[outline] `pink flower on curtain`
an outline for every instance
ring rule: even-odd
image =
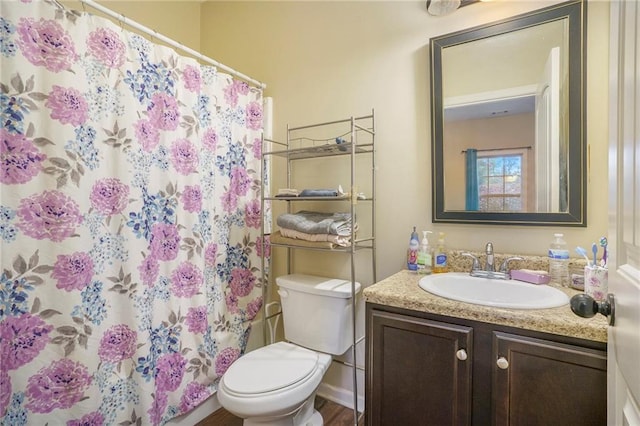
[[[152,255],[148,255],[137,268],[140,274],[143,284],[149,287],[153,287],[157,278],[159,274],[159,264],[156,258]]]
[[[231,106],[236,107],[238,102],[239,94],[245,95],[249,93],[249,87],[247,83],[239,80],[233,80],[229,85],[224,88],[225,99]]]
[[[129,187],[117,178],[104,178],[96,181],[93,186],[91,191],[90,198],[92,207],[104,215],[108,216],[120,213],[128,205]]]
[[[16,369],[34,360],[50,340],[49,334],[54,326],[47,324],[41,319],[28,313],[24,313],[19,316],[10,316],[4,319],[0,326],[0,359],[2,362],[3,369],[10,370]]]
[[[182,194],[182,202],[186,211],[191,212],[199,212],[202,208],[202,192],[198,184],[193,186],[186,186]]]
[[[234,211],[237,207],[238,201],[238,197],[234,191],[230,190],[221,195],[221,200],[222,206],[225,212],[229,213]]]
[[[123,65],[125,61],[125,45],[119,38],[118,34],[110,29],[101,27],[91,32],[87,40],[88,52],[95,57],[98,61],[111,68],[117,68]]]
[[[150,120],[158,129],[172,131],[177,129],[180,117],[177,102],[175,98],[165,93],[156,93],[152,96],[151,105],[148,111]]]
[[[232,347],[227,347],[218,353],[215,362],[215,371],[218,376],[222,376],[236,359],[240,356],[240,350]]]
[[[67,421],[66,426],[103,426],[105,422],[104,416],[99,412],[96,411],[85,415],[78,420],[71,420]]]
[[[152,151],[156,147],[160,141],[160,133],[156,126],[151,121],[144,119],[139,119],[134,125],[135,133],[136,137],[141,144],[143,149],[148,152]]]
[[[202,333],[206,332],[208,324],[207,317],[207,310],[206,306],[199,306],[197,307],[190,307],[187,313],[185,322],[186,322],[188,331],[196,333]]]
[[[174,295],[180,297],[191,297],[197,294],[203,282],[203,274],[197,266],[189,262],[186,261],[181,263],[171,274],[171,289]]]
[[[255,138],[252,147],[252,151],[255,159],[260,159],[262,155],[262,140],[259,138]]]
[[[255,276],[250,270],[238,268],[234,268],[231,272],[230,289],[231,287],[232,294],[238,297],[242,297],[246,296],[250,293],[254,286]]]
[[[68,33],[54,20],[46,20],[43,18],[36,22],[33,18],[21,18],[17,30],[18,36],[17,43],[23,54],[31,63],[37,66],[43,66],[50,71],[54,72],[58,72],[69,69],[78,58],[72,39]]]
[[[82,216],[75,201],[60,191],[56,190],[48,190],[21,200],[17,213],[20,219],[17,225],[25,234],[37,239],[49,239],[55,242],[59,242],[69,237],[74,233],[75,229],[82,221]]]
[[[180,409],[181,413],[185,413],[189,411],[197,406],[202,402],[209,397],[210,393],[206,386],[197,382],[193,381],[193,382],[188,383],[183,394],[181,398],[180,405]]]
[[[175,391],[179,386],[183,378],[187,361],[185,357],[179,352],[162,355],[158,360],[156,366],[156,391],[159,392]]]
[[[150,244],[151,254],[159,260],[168,261],[176,259],[178,254],[180,239],[177,226],[172,224],[157,223],[152,226]]]
[[[208,266],[213,266],[216,264],[217,252],[218,249],[217,244],[213,243],[207,246],[205,250],[205,254],[204,256],[205,260],[205,264]]]
[[[48,157],[37,149],[31,141],[22,135],[9,133],[4,127],[0,131],[1,144],[0,142],[0,159],[2,168],[0,172],[0,183],[5,184],[21,184],[29,181],[41,171],[41,163]]]
[[[271,246],[270,245],[270,239],[267,235],[264,239],[262,237],[258,237],[256,241],[256,254],[260,257],[264,256],[265,257],[270,257]],[[263,251],[263,245],[264,247],[264,254]]]
[[[200,71],[199,69],[191,65],[187,65],[183,71],[184,87],[189,90],[196,93],[200,91],[202,83]]]
[[[211,151],[215,151],[217,146],[218,140],[218,136],[215,130],[210,128],[206,130],[202,138],[202,144],[203,146]]]
[[[47,367],[42,368],[34,375],[29,378],[27,386],[26,395],[29,401],[25,406],[33,412],[42,413],[47,413],[59,408],[64,409],[69,408],[81,400],[85,391],[91,383],[91,377],[88,373],[87,367],[80,363],[67,358],[63,358],[53,362]]]
[[[238,297],[232,293],[228,293],[225,297],[225,301],[228,313],[234,314],[238,314],[239,313],[238,302]]]
[[[162,420],[162,415],[167,407],[168,401],[168,397],[166,392],[155,392],[154,399],[151,408],[147,411],[151,424],[155,426],[161,424]]]
[[[194,145],[187,139],[176,139],[171,146],[171,163],[179,174],[186,175],[193,173],[197,170],[198,163],[199,161],[198,152]]]
[[[0,414],[4,413],[9,403],[11,396],[11,380],[9,375],[4,369],[0,369]]]
[[[230,175],[230,190],[234,192],[237,195],[246,195],[250,187],[252,181],[245,168],[239,167],[232,167]]]
[[[263,302],[261,297],[259,297],[248,303],[247,308],[247,320],[253,320],[260,310]]]
[[[45,103],[46,107],[52,110],[50,116],[53,119],[57,119],[63,124],[71,124],[75,126],[80,126],[88,119],[88,104],[81,92],[74,88],[65,88],[57,85],[53,85],[51,90]]]
[[[261,205],[259,200],[253,200],[249,201],[245,207],[245,226],[252,228],[256,228],[256,229],[261,227]]]
[[[250,102],[246,108],[246,122],[248,128],[254,130],[258,130],[262,128],[263,124],[263,113],[261,104],[257,102]]]
[[[125,324],[119,324],[113,326],[106,331],[100,341],[98,352],[99,357],[103,361],[115,363],[131,358],[134,354],[137,348],[137,333]]]
[[[82,290],[89,284],[94,273],[94,264],[92,259],[87,253],[81,252],[77,252],[70,255],[58,255],[53,271],[51,275],[57,282],[56,287],[67,291],[78,290]]]

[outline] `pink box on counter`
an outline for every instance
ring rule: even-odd
[[[546,271],[521,269],[519,270],[511,270],[510,274],[512,279],[518,280],[534,284],[546,284],[550,282],[550,277]]]

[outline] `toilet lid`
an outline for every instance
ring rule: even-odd
[[[279,342],[250,352],[233,363],[225,373],[223,379],[225,386],[232,392],[244,394],[250,394],[263,393],[280,389],[290,386],[304,379],[313,373],[317,367],[318,354],[310,350],[285,342]]]

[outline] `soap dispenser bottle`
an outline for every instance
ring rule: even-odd
[[[417,261],[417,273],[426,275],[432,273],[432,255],[431,248],[429,245],[427,234],[433,231],[423,231],[423,237],[418,254]]]
[[[411,234],[409,243],[409,247],[407,251],[407,266],[408,270],[412,271],[416,271],[418,267],[417,262],[418,253],[420,244],[419,237],[416,231],[415,225]]]
[[[435,251],[434,260],[433,273],[443,273],[448,272],[448,254],[446,249],[445,238],[445,233],[440,231],[438,242]]]

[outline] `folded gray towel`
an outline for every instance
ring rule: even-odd
[[[331,189],[303,189],[299,194],[300,197],[334,197],[338,196],[338,191]]]
[[[352,222],[350,213],[327,213],[307,211],[300,211],[293,214],[288,213],[278,216],[277,221],[278,226],[309,234],[328,234],[346,236],[351,235]]]

